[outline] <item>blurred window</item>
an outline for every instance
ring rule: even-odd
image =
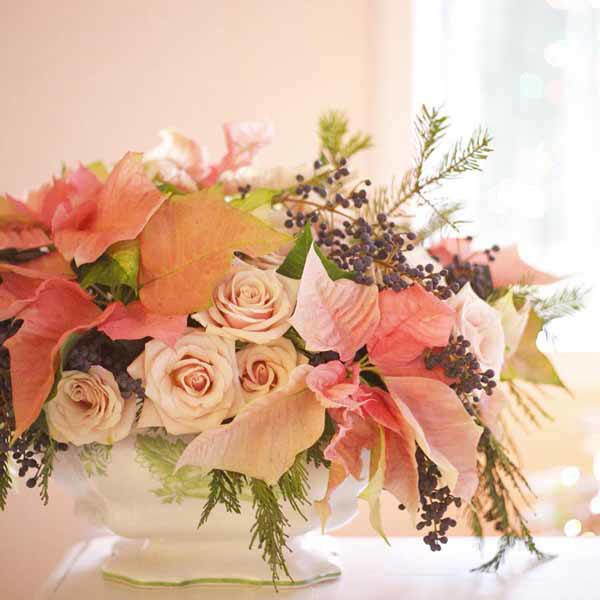
[[[473,230],[482,244],[518,242],[522,255],[541,269],[560,274],[576,274],[572,281],[594,286],[600,279],[600,189],[597,176],[600,171],[600,0],[431,0],[414,2],[413,102],[415,109],[422,103],[443,104],[452,121],[454,133],[467,133],[480,123],[488,127],[494,139],[495,152],[485,165],[483,175],[468,175],[450,185],[443,193],[465,202],[466,216],[473,221]],[[565,351],[600,350],[600,291],[594,288],[585,312],[552,325],[551,332],[557,342],[544,348]]]

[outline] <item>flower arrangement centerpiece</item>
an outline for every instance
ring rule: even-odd
[[[0,362],[0,504],[3,509],[16,474],[46,502],[52,473],[72,487],[80,508],[125,538],[157,540],[147,565],[148,546],[123,546],[104,567],[107,577],[140,585],[230,582],[302,584],[338,576],[338,569],[306,552],[287,553],[304,531],[343,523],[354,514],[358,498],[368,503],[372,527],[385,537],[380,510],[381,492],[392,493],[433,552],[444,548],[459,508],[480,536],[488,523],[502,535],[498,554],[482,568],[498,567],[507,548],[520,540],[540,558],[517,498],[528,487],[512,454],[503,408],[518,405],[532,420],[540,410],[533,385],[564,385],[547,358],[536,348],[536,338],[549,320],[579,307],[578,289],[543,294],[540,287],[558,280],[523,263],[514,246],[476,250],[474,240],[456,235],[458,206],[434,199],[445,179],[478,169],[491,150],[488,133],[479,130],[465,143],[457,142],[436,162],[436,154],[448,121],[438,110],[423,108],[416,122],[416,164],[394,188],[377,187],[351,169],[352,158],[371,144],[369,135],[349,132],[347,118],[335,111],[323,116],[319,124],[320,148],[315,161],[293,170],[253,168],[253,157],[273,136],[265,123],[230,123],[225,126],[227,154],[215,163],[198,144],[173,131],[162,131],[162,144],[145,154],[128,153],[109,169],[101,162],[70,167],[22,200],[6,195],[1,198],[0,241]],[[266,567],[251,562],[246,535]]]

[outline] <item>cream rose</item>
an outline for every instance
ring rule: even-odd
[[[95,442],[109,445],[123,439],[129,434],[136,416],[136,402],[134,397],[123,399],[113,374],[100,366],[92,366],[87,373],[82,371],[65,371],[58,383],[55,397],[47,404],[45,409],[51,437],[60,442],[70,443],[79,446]]]
[[[247,402],[276,390],[280,390],[288,385],[291,374],[298,365],[308,362],[305,356],[298,354],[292,342],[284,337],[264,345],[254,344],[249,344],[236,354],[242,390]]]
[[[263,270],[247,265],[234,267],[234,272],[213,291],[213,304],[208,310],[191,315],[194,319],[206,328],[208,332],[240,340],[262,344],[273,341],[281,337],[290,327],[289,320],[294,308],[292,288],[273,269]]]
[[[464,336],[471,344],[471,350],[479,361],[483,371],[490,369],[494,370],[495,377],[499,377],[504,358],[505,340],[500,315],[496,310],[475,294],[469,283],[461,289],[459,293],[449,299],[448,304],[457,312],[456,333]]]
[[[142,380],[146,395],[138,426],[143,427],[163,426],[171,434],[197,433],[219,425],[224,419],[234,416],[241,406],[242,400],[235,354],[235,345],[233,341],[195,329],[190,329],[171,347],[158,340],[153,340],[147,343],[143,352],[130,366],[128,370],[132,377]]]

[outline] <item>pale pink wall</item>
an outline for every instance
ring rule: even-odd
[[[393,156],[394,168],[401,162],[408,92],[391,121],[382,111],[390,100],[390,87],[379,86],[384,68],[395,91],[406,72],[391,70],[397,64],[406,69],[409,1],[385,0],[104,0],[100,3],[80,0],[0,0],[0,191],[17,195],[43,182],[65,162],[118,159],[126,150],[145,150],[156,142],[158,128],[175,127],[209,146],[216,156],[223,151],[221,123],[228,119],[272,118],[278,134],[274,145],[264,153],[261,163],[290,165],[312,159],[316,149],[315,132],[317,115],[330,107],[345,109],[356,126],[371,130],[384,141],[365,163],[382,167],[384,158]],[[39,580],[48,573],[63,549],[82,536],[86,525],[72,514],[72,505],[57,487],[52,487],[50,507],[43,509],[29,489],[10,499],[9,510],[0,516],[0,598],[30,599]],[[399,19],[397,31],[386,19]],[[380,33],[382,23],[388,23],[386,33]],[[390,143],[396,145],[396,154],[389,152]]]
[[[290,163],[311,159],[315,148],[315,126],[318,113],[331,106],[345,109],[357,126],[367,127],[369,2],[365,0],[220,0],[111,0],[99,2],[65,1],[0,0],[0,72],[1,76],[0,107],[0,191],[19,192],[46,179],[63,161],[116,159],[127,150],[144,150],[156,142],[156,131],[162,127],[177,127],[220,153],[223,147],[220,125],[224,120],[271,117],[277,127],[277,141],[264,155],[264,161]]]

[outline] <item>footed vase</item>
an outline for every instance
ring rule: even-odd
[[[120,538],[101,570],[105,579],[140,587],[184,587],[194,585],[233,585],[272,586],[271,572],[257,548],[249,548],[250,530],[254,522],[254,513],[250,496],[242,493],[242,514],[228,513],[221,504],[215,508],[206,523],[198,529],[198,523],[209,489],[209,480],[193,467],[186,467],[174,473],[175,464],[183,449],[194,436],[173,436],[154,432],[134,434],[110,447],[95,444],[79,448],[72,446],[57,458],[56,475],[59,482],[74,496],[76,511],[86,516],[97,526],[104,527]],[[290,522],[288,529],[290,551],[286,555],[290,579],[283,576],[277,587],[299,587],[337,578],[342,573],[336,559],[319,545],[320,520],[311,505],[304,508],[305,520],[283,503],[284,511]],[[349,477],[334,493],[331,500],[332,513],[328,525],[330,531],[350,521],[357,514],[357,496],[364,484]],[[310,464],[308,468],[311,500],[322,498],[326,487],[328,471]]]

